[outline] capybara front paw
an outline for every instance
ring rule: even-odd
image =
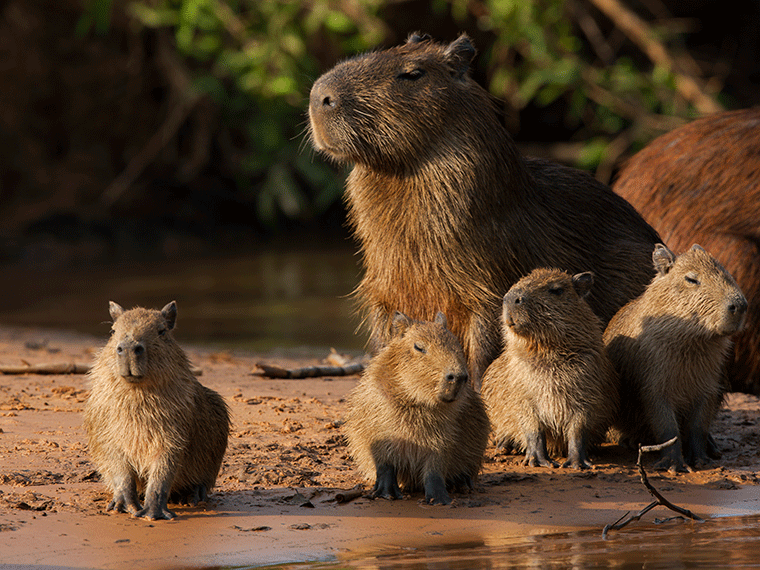
[[[446,505],[451,504],[452,500],[448,494],[445,490],[440,490],[434,491],[430,493],[426,493],[424,501],[426,504],[433,505]]]
[[[147,506],[134,514],[134,517],[139,518],[144,518],[150,520],[170,520],[176,517],[176,514],[165,507],[154,505],[145,505]]]
[[[667,471],[673,473],[683,473],[692,472],[692,469],[684,463],[682,458],[680,457],[675,458],[670,456],[664,456],[654,464],[654,469],[660,471]]]
[[[579,470],[591,469],[593,466],[590,462],[584,459],[576,458],[569,458],[562,464],[562,468],[570,468],[574,469]]]
[[[140,510],[140,504],[134,499],[131,500],[122,496],[114,496],[107,506],[106,511],[113,511],[119,513],[130,513],[134,514]]]
[[[522,465],[533,467],[550,467],[554,468],[558,467],[558,463],[554,461],[547,458],[534,455],[526,455]]]

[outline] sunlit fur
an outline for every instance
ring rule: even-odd
[[[84,424],[88,437],[90,453],[106,485],[114,494],[114,501],[118,504],[125,479],[134,481],[137,490],[147,493],[151,486],[168,485],[168,494],[182,501],[192,497],[200,484],[208,492],[214,485],[226,447],[230,425],[228,409],[220,395],[199,383],[191,372],[186,355],[171,335],[174,322],[166,319],[168,304],[163,311],[136,308],[126,311],[112,302],[113,329],[111,338],[98,354],[90,373],[92,388],[84,413]],[[145,363],[141,378],[123,377],[119,371],[117,346],[126,340],[134,340],[145,345]],[[135,505],[135,504],[112,505],[118,510],[134,511]]]
[[[567,454],[569,440],[580,446],[578,458],[569,457],[567,465],[587,468],[586,443],[601,440],[617,412],[619,400],[617,376],[603,349],[601,323],[584,299],[591,287],[592,277],[587,273],[572,278],[566,272],[554,269],[537,269],[516,283],[505,296],[502,322],[505,345],[504,351],[489,367],[484,375],[482,390],[497,443],[527,451],[531,434],[544,433],[550,452]],[[535,464],[537,457],[526,456],[526,463]]]
[[[315,147],[333,161],[355,164],[348,178],[346,194],[350,223],[361,246],[365,271],[356,293],[371,327],[371,347],[375,351],[389,341],[392,316],[397,309],[418,320],[432,320],[437,310],[445,312],[452,330],[462,343],[475,382],[500,349],[499,313],[501,297],[515,281],[535,267],[557,266],[575,273],[591,269],[599,281],[588,302],[605,323],[623,303],[642,292],[652,275],[649,254],[658,237],[623,199],[585,173],[537,159],[524,159],[499,119],[491,96],[469,77],[469,65],[476,52],[469,38],[463,35],[449,45],[414,36],[403,45],[350,58],[319,78],[312,88],[309,110],[311,139]],[[411,79],[411,71],[423,72]]]
[[[349,396],[345,431],[350,452],[360,472],[369,480],[375,479],[377,465],[390,464],[395,467],[399,484],[408,492],[421,489],[426,475],[432,472],[440,474],[449,487],[467,477],[474,481],[480,469],[489,431],[488,419],[480,397],[465,380],[453,401],[442,401],[446,375],[467,375],[466,363],[461,346],[455,336],[440,322],[415,322],[396,319],[392,339],[371,361],[358,384]]]
[[[705,116],[660,137],[638,153],[626,164],[613,188],[633,204],[660,233],[665,243],[675,251],[684,251],[696,241],[712,253],[736,280],[749,302],[746,327],[734,339],[735,345],[727,360],[728,374],[732,390],[750,392],[760,396],[760,107]]]
[[[665,461],[662,466],[682,470],[681,447],[689,464],[697,464],[708,459],[710,447],[709,429],[726,389],[724,366],[731,347],[730,336],[741,329],[746,315],[746,300],[733,278],[708,252],[696,246],[677,257],[667,248],[659,244],[652,255],[658,273],[644,293],[621,309],[608,324],[604,337],[608,353],[620,376],[624,403],[616,426],[631,443],[661,443],[677,435],[681,437],[670,461]]]

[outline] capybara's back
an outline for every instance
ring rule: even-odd
[[[349,408],[345,429],[350,452],[362,474],[370,480],[375,478],[373,497],[401,498],[399,483],[408,492],[424,489],[426,502],[445,505],[451,501],[446,488],[471,486],[480,469],[489,431],[488,419],[481,399],[468,382],[467,366],[460,343],[447,327],[445,318],[441,312],[434,322],[414,322],[398,312],[393,321],[393,335],[390,342],[372,359],[359,383],[349,396]]]
[[[734,337],[734,350],[728,361],[728,375],[732,390],[760,394],[760,237],[760,107],[705,116],[658,138],[628,161],[614,185],[614,190],[629,201],[660,234],[665,244],[674,251],[686,251],[695,240],[709,250],[733,276],[750,302],[745,330]]]
[[[371,344],[375,351],[390,340],[392,315],[398,310],[417,320],[432,320],[438,310],[443,311],[464,348],[474,383],[502,348],[499,321],[501,296],[521,277],[537,267],[559,267],[572,273],[593,270],[598,282],[588,301],[605,324],[620,306],[642,292],[652,276],[649,254],[659,238],[629,204],[584,172],[536,159],[524,160],[498,117],[490,94],[468,76],[475,49],[466,34],[449,44],[437,43],[424,36],[412,35],[404,45],[351,58],[320,77],[311,90],[309,111],[312,143],[331,159],[355,165],[348,179],[346,195],[351,225],[361,244],[365,272],[357,292],[371,326]]]
[[[725,364],[731,345],[730,336],[742,329],[747,309],[747,301],[731,275],[706,251],[697,245],[677,257],[665,246],[658,244],[652,254],[657,275],[642,295],[625,306],[612,318],[604,334],[607,352],[620,376],[623,405],[615,426],[624,440],[632,444],[663,443],[678,435],[678,442],[664,451],[657,468],[684,471],[687,465],[696,465],[720,456],[709,431],[726,389]]]
[[[90,452],[106,484],[114,494],[108,509],[153,519],[175,517],[167,507],[168,499],[193,503],[203,500],[214,485],[227,445],[230,423],[227,405],[219,394],[199,383],[191,372],[187,358],[170,333],[175,324],[177,311],[175,302],[169,303],[162,311],[137,308],[127,311],[112,301],[109,310],[113,319],[112,336],[98,355],[90,373],[92,389],[85,408],[84,425],[88,436]],[[139,497],[144,493],[144,506],[140,506]]]
[[[603,348],[601,322],[585,301],[593,284],[593,275],[587,272],[574,275],[555,269],[536,269],[516,283],[504,296],[502,322],[505,348],[502,353],[488,368],[483,379],[482,391],[497,444],[514,447],[525,452],[525,463],[529,465],[554,466],[555,462],[549,458],[548,452],[567,453],[568,458],[564,465],[582,469],[590,466],[587,453],[588,445],[602,440],[618,409],[618,378]]]

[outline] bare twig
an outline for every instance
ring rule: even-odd
[[[364,363],[355,363],[342,366],[325,365],[321,365],[290,369],[264,363],[257,363],[256,366],[262,370],[261,376],[276,378],[286,378],[293,379],[317,377],[330,376],[347,376],[361,373],[364,369]]]
[[[335,499],[337,503],[346,503],[351,501],[362,496],[364,492],[363,486],[359,484],[349,490],[344,491],[340,491],[335,495]]]
[[[24,363],[23,365],[0,365],[0,373],[8,375],[35,374],[84,374],[88,373],[90,369],[90,365],[72,362],[33,364]],[[191,366],[192,375],[199,376],[204,372],[199,367]]]
[[[614,523],[606,525],[603,530],[602,537],[605,539],[609,530],[619,530],[632,522],[640,520],[642,516],[655,507],[661,505],[666,507],[682,515],[698,522],[704,522],[704,519],[693,513],[689,510],[675,505],[663,497],[650,483],[642,463],[642,453],[649,452],[659,451],[673,444],[677,441],[677,436],[668,441],[657,445],[647,446],[639,446],[637,466],[640,476],[642,482],[649,492],[656,500],[648,505],[638,513],[634,515],[625,514]]]

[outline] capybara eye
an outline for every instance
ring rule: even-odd
[[[699,285],[700,283],[697,275],[692,273],[688,273],[690,274],[685,275],[685,281],[691,285]]]
[[[403,80],[407,80],[414,81],[419,79],[425,75],[425,70],[417,68],[407,72],[402,72],[398,74],[398,78]]]
[[[160,336],[163,336],[166,332],[167,329],[163,328],[159,330],[157,334]]]
[[[425,347],[419,344],[415,343],[414,345],[414,349],[419,352],[425,355],[426,351]]]
[[[553,295],[560,296],[564,292],[564,288],[560,286],[553,286],[555,287],[550,287],[548,290],[549,293]]]

